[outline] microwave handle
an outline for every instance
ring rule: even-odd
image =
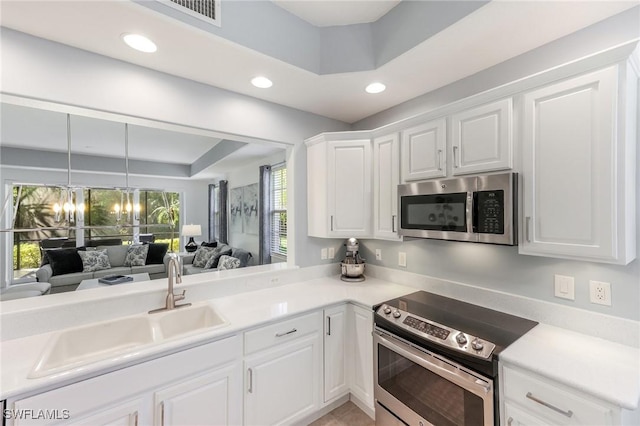
[[[477,234],[478,230],[478,215],[479,211],[478,198],[478,194],[477,192],[473,192],[471,198],[471,206],[472,228],[472,232]]]

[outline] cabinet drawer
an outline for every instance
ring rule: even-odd
[[[245,355],[297,338],[322,329],[322,320],[321,311],[313,313],[286,320],[254,330],[250,331],[244,333],[244,341]]]
[[[611,425],[613,421],[613,413],[611,409],[566,390],[558,388],[554,384],[543,381],[504,366],[503,373],[505,398],[525,408],[533,415],[550,419],[552,424],[571,425]]]

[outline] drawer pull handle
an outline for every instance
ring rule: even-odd
[[[530,231],[531,217],[527,216],[526,219],[525,227],[526,237],[526,242],[530,243],[531,241],[530,235]]]
[[[286,332],[278,333],[274,336],[278,337],[281,337],[297,332],[297,328],[296,330],[295,328],[291,330]]]
[[[513,418],[511,417],[509,417],[507,422],[507,426],[512,426],[513,420]]]
[[[456,159],[457,157],[456,152],[457,154],[458,146],[453,146],[453,164],[454,168],[458,168],[459,166],[459,165]]]
[[[327,335],[331,336],[331,318],[329,315],[327,318],[328,323],[327,330]]]
[[[533,395],[530,391],[526,395],[527,398],[530,399],[535,402],[553,410],[569,418],[573,417],[573,413],[571,410],[565,411],[561,409],[556,407],[551,404],[541,400]]]
[[[442,169],[441,162],[441,158],[442,150],[438,150],[437,153],[437,160],[438,162],[437,169],[441,171]]]
[[[133,413],[134,426],[138,426],[139,414],[137,410]]]
[[[248,393],[252,393],[253,391],[253,373],[251,368],[249,368],[247,372],[248,372],[248,390],[247,388]]]
[[[161,423],[160,421],[161,426],[164,426],[165,424],[165,405],[163,400],[160,404],[161,416]]]

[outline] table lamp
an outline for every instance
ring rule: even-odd
[[[192,252],[196,251],[198,246],[196,242],[194,241],[194,237],[201,236],[201,225],[195,225],[192,224],[188,225],[183,225],[182,230],[182,235],[189,238],[189,240],[185,246],[185,250],[188,252]]]

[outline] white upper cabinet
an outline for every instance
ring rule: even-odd
[[[446,176],[446,118],[440,118],[402,131],[401,136],[401,176],[403,182],[442,177]]]
[[[523,218],[519,250],[521,254],[527,254],[626,264],[635,258],[635,201],[632,188],[635,180],[635,124],[625,122],[626,113],[636,111],[637,76],[626,79],[629,70],[623,66],[613,66],[608,68],[539,88],[523,95]],[[636,123],[633,114],[629,114],[631,123]]]
[[[308,186],[308,235],[316,237],[367,237],[371,235],[372,191],[372,160],[370,139],[336,140],[326,140],[323,135],[307,142]]]
[[[386,136],[375,138],[373,144],[373,237],[379,239],[398,240],[398,204],[397,187],[400,181],[399,166],[399,137],[397,132]]]
[[[512,168],[512,98],[507,98],[481,106],[469,109],[453,115],[451,119],[451,145],[452,175],[470,174],[484,172],[507,169]]]

